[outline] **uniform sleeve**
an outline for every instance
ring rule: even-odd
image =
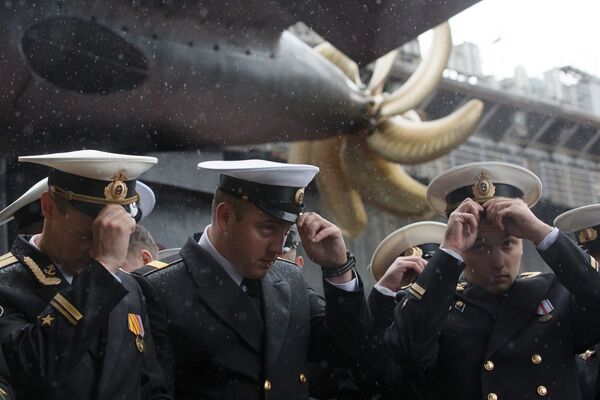
[[[129,292],[100,264],[94,261],[81,272],[74,284],[55,293],[50,286],[41,290],[48,289],[49,304],[33,323],[19,309],[19,295],[5,290],[0,291],[0,300],[4,313],[0,318],[0,340],[9,370],[19,372],[12,375],[16,385],[28,385],[34,383],[45,385],[57,385],[66,374],[78,363],[93,339],[98,335],[101,328],[106,322],[111,311]]]
[[[358,355],[363,353],[367,348],[367,344],[370,339],[372,328],[371,317],[365,299],[363,282],[355,271],[356,278],[358,278],[358,290],[352,291],[346,291],[335,287],[324,280],[324,290],[326,303],[325,310],[325,316],[328,329],[331,335],[334,339],[335,346],[344,353]]]
[[[0,351],[0,400],[14,400],[15,396],[11,386],[12,378],[10,372],[6,363],[4,355]]]
[[[398,298],[403,298],[405,292],[401,291],[392,297],[384,294],[374,288],[371,292],[368,298],[367,303],[373,319],[374,325],[374,332],[382,337],[386,329],[393,321],[394,309]]]
[[[559,282],[571,293],[571,318],[575,339],[581,351],[600,341],[600,320],[598,316],[600,312],[600,276],[598,270],[598,262],[582,250],[564,234],[560,233],[555,242],[543,251],[538,252],[554,272]]]
[[[360,360],[364,359],[367,343],[371,329],[370,317],[364,295],[364,286],[357,273],[358,291],[348,291],[334,286],[323,279],[325,298],[321,297],[311,288],[307,284],[307,292],[309,300],[311,317],[311,330],[309,352],[309,360],[318,362],[323,359],[327,359],[337,365],[342,366],[354,365]]]
[[[402,375],[400,370],[393,362],[386,350],[383,344],[383,336],[387,327],[392,323],[393,319],[394,308],[396,303],[396,296],[389,296],[384,294],[373,288],[367,300],[368,307],[371,313],[373,324],[373,331],[371,336],[370,347],[366,364],[353,369],[353,374],[356,380],[356,383],[364,395],[375,396],[381,393],[390,393],[399,386]],[[395,393],[396,398],[401,394]]]
[[[438,338],[452,301],[460,274],[464,268],[464,264],[444,251],[438,250],[429,262],[421,275],[407,290],[407,294],[395,307],[392,325],[387,328],[384,337],[384,343],[391,357],[400,364],[419,369],[426,369],[431,368],[436,364],[439,347]]]
[[[145,298],[150,329],[151,330],[154,347],[159,365],[164,373],[164,377],[166,385],[172,397],[174,396],[175,380],[175,358],[169,334],[169,330],[168,317],[162,305],[156,292],[149,281],[145,278],[137,275],[133,275],[136,279],[141,288]]]

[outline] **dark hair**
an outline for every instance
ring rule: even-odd
[[[249,203],[243,201],[237,198],[226,193],[220,189],[217,188],[214,195],[212,203],[212,212],[213,218],[215,217],[216,207],[221,203],[227,203],[231,205],[234,210],[236,214],[236,221],[241,221],[249,205]]]

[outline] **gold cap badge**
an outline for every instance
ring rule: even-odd
[[[126,181],[127,177],[124,171],[120,171],[112,177],[112,182],[105,187],[104,193],[106,200],[124,200],[127,196],[128,189],[124,181]]]
[[[423,251],[421,248],[417,247],[412,247],[408,249],[401,255],[406,256],[415,256],[419,257],[423,255]]]
[[[598,237],[598,233],[596,229],[592,228],[585,228],[587,229],[580,230],[578,233],[578,239],[580,244],[583,244],[591,242],[597,239]]]
[[[304,198],[304,188],[301,188],[297,190],[295,194],[295,203],[297,206],[301,206],[303,202]]]
[[[494,196],[495,192],[495,187],[492,181],[492,177],[485,171],[481,171],[481,173],[476,177],[476,182],[473,186],[473,190],[474,200],[479,201],[484,201],[488,200]]]

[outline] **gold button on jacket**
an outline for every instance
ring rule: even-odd
[[[542,357],[538,354],[533,354],[531,358],[532,363],[537,365],[541,363],[542,361]]]
[[[541,396],[545,396],[547,393],[548,392],[546,387],[542,385],[539,385],[537,389],[537,393]]]
[[[264,384],[264,388],[267,392],[268,391],[270,390],[272,386],[270,381],[267,379],[268,380],[265,380]]]
[[[487,397],[487,400],[498,400],[498,398],[497,394],[493,393],[489,393]]]
[[[305,374],[301,373],[300,372],[299,379],[300,383],[304,384],[307,383],[307,378]]]
[[[484,363],[484,369],[488,371],[492,371],[494,368],[494,363],[491,361],[489,360]]]

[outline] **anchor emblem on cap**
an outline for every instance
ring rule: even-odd
[[[303,202],[304,196],[304,188],[301,188],[297,190],[295,194],[295,202],[297,206],[301,206]]]
[[[423,251],[421,248],[417,247],[412,247],[408,249],[403,253],[403,256],[415,256],[419,257],[423,255]]]
[[[473,191],[474,199],[478,201],[487,200],[493,197],[495,193],[495,187],[492,182],[492,178],[486,171],[482,171],[476,178],[476,182],[473,186]]]
[[[112,182],[105,187],[104,193],[106,200],[120,200],[125,199],[127,195],[128,189],[124,181],[126,181],[127,177],[124,171],[120,171],[112,177]]]
[[[598,237],[598,232],[593,228],[587,228],[578,232],[579,243],[583,244],[596,240]]]

